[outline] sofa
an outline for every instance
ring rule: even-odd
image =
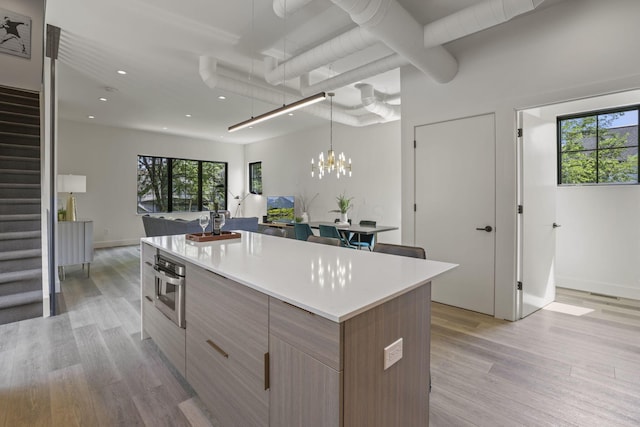
[[[173,219],[144,215],[142,217],[143,225],[146,237],[195,233],[202,232],[198,219],[193,220]],[[258,232],[258,217],[240,217],[238,218],[230,218],[226,220],[222,230],[226,231],[235,230],[242,230]],[[206,230],[211,231],[211,223]]]

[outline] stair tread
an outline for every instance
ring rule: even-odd
[[[17,183],[13,182],[5,183],[0,182],[0,188],[39,188],[41,184],[37,183]]]
[[[41,138],[39,134],[27,134],[23,133],[13,132],[0,131],[0,135],[4,135],[22,137],[27,137],[37,139]]]
[[[0,221],[10,221],[39,220],[41,215],[39,214],[3,214],[5,215],[0,215]]]
[[[37,302],[42,301],[42,293],[41,289],[36,291],[30,291],[0,296],[0,309],[4,309],[17,306],[20,306]]]
[[[0,203],[1,201],[3,205],[36,205],[40,203],[40,199],[32,198],[26,198],[26,197],[23,199],[16,198],[6,199],[0,198]]]
[[[20,107],[24,107],[36,110],[40,109],[39,108],[38,106],[27,105],[9,101],[11,100],[1,99],[0,101],[0,105],[5,104],[3,105],[8,105]]]
[[[41,249],[27,249],[23,250],[19,250],[0,252],[0,261],[4,261],[20,259],[33,258],[40,257],[42,253]]]
[[[39,175],[41,171],[37,170],[33,170],[13,169],[0,169],[0,174],[16,174],[35,175]]]
[[[5,240],[11,240],[28,239],[39,238],[41,235],[41,231],[20,231],[16,232],[10,232],[0,233],[0,241]]]
[[[22,126],[30,128],[38,128],[41,126],[38,124],[29,124],[18,122],[6,121],[0,120],[0,125],[4,124],[7,125]]]
[[[7,109],[3,109],[3,107],[4,106],[0,105],[0,113],[10,115],[30,118],[34,117],[34,115],[23,113],[12,111]]]
[[[0,188],[40,188],[40,184],[22,183],[0,183]]]
[[[0,198],[0,202],[5,205],[10,204],[38,204],[42,201],[38,198]]]
[[[0,284],[3,283],[12,282],[16,281],[36,278],[41,277],[42,271],[39,267],[38,269],[34,269],[24,270],[2,273],[0,273]]]
[[[4,160],[23,161],[32,161],[39,162],[40,160],[39,158],[27,157],[16,156],[12,156],[0,155],[0,160]]]
[[[41,150],[39,145],[31,145],[17,144],[4,142],[0,142],[0,148],[11,149],[20,149],[37,151]]]
[[[39,95],[38,97],[36,93],[31,93],[25,92],[18,90],[19,91],[4,90],[0,87],[0,95],[2,95],[2,97],[17,98],[26,100],[31,101],[39,101]]]

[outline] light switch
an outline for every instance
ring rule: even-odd
[[[401,338],[396,341],[388,346],[384,348],[384,371],[390,367],[401,359],[403,354],[403,339]]]

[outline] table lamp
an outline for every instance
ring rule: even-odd
[[[69,175],[58,175],[57,182],[57,186],[58,192],[65,192],[69,193],[66,208],[66,221],[77,221],[77,210],[75,197],[72,193],[82,193],[86,192],[86,176],[67,174]]]

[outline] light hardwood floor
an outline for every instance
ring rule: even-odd
[[[12,427],[21,426],[207,426],[211,420],[203,419],[193,391],[165,360],[151,340],[140,341],[139,258],[139,250],[136,246],[97,250],[89,279],[79,266],[66,267],[66,278],[62,283],[62,295],[59,302],[62,314],[51,318],[39,318],[0,326],[0,426]]]
[[[640,426],[640,301],[619,300],[559,289],[557,301],[565,304],[593,309],[590,313],[580,316],[542,310],[519,322],[505,322],[483,315],[435,303],[432,307],[432,361],[431,426],[563,426]],[[34,319],[0,326],[0,427],[31,426],[204,426],[217,423],[210,417],[204,417],[192,390],[161,356],[152,341],[139,339],[139,252],[137,246],[97,250],[89,279],[79,267],[68,267],[60,303],[64,314],[49,319]]]

